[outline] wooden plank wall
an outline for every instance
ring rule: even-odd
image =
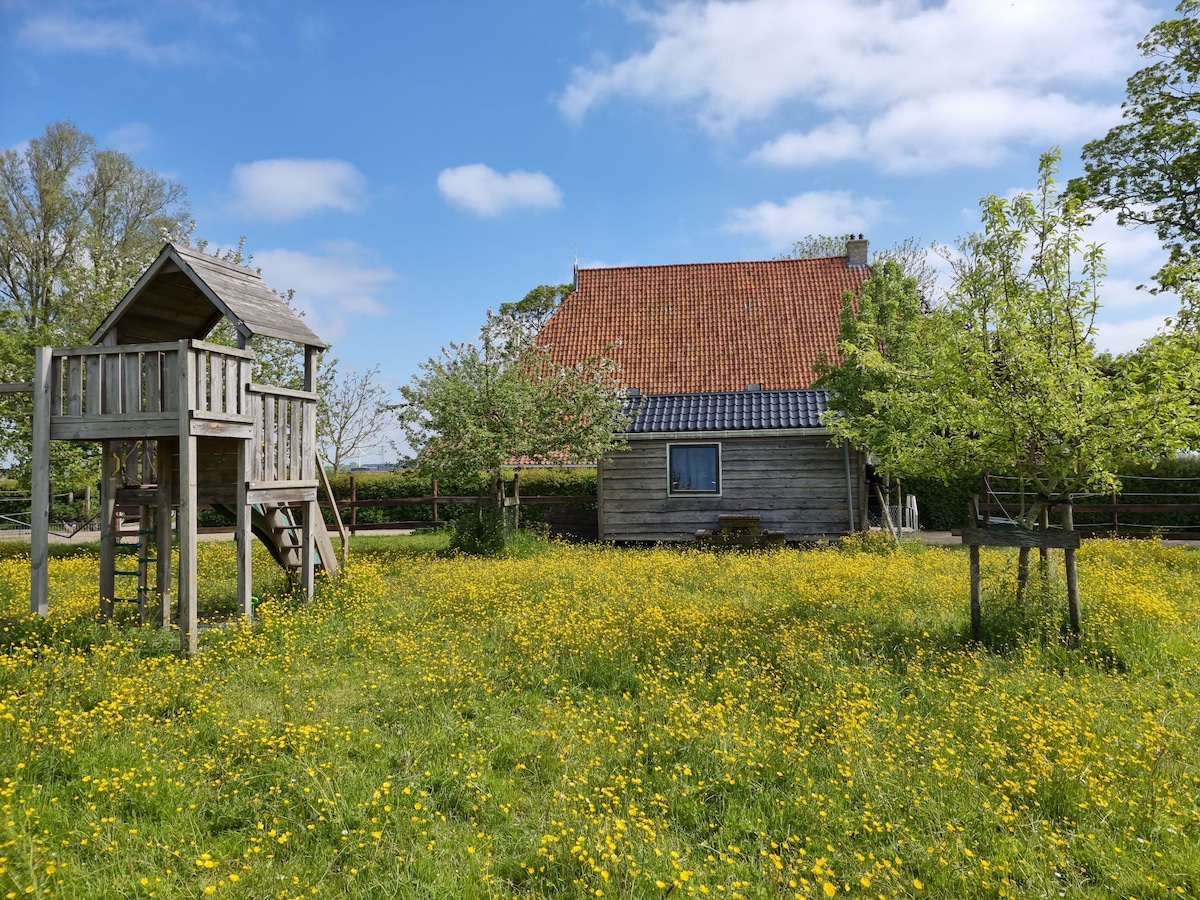
[[[315,423],[317,394],[311,392],[299,391],[253,384],[249,390],[249,404],[254,430],[251,446],[250,482],[257,485],[311,482],[315,488]]]
[[[845,457],[842,447],[830,444],[827,436],[784,435],[707,439],[698,434],[694,440],[630,439],[628,450],[604,457],[599,486],[601,539],[623,541],[667,541],[692,540],[697,529],[718,529],[720,514],[760,514],[762,530],[783,531],[791,541],[846,534],[850,529]],[[667,495],[667,445],[673,443],[720,443],[722,495],[680,497]],[[850,451],[850,466],[854,487],[854,527],[862,529],[865,461],[861,453]]]

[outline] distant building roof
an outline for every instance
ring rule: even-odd
[[[848,291],[857,293],[871,272],[867,265],[849,264],[846,256],[828,258],[579,269],[576,291],[564,301],[539,334],[539,342],[551,347],[554,359],[569,364],[602,354],[621,364],[621,381],[648,394],[705,391],[736,391],[756,383],[767,389],[808,388],[815,378],[814,367],[822,353],[835,359],[843,295]]]
[[[803,390],[763,390],[643,395],[631,397],[627,409],[634,417],[626,430],[629,434],[646,433],[726,431],[760,429],[797,429],[822,427],[821,416],[828,408],[826,390],[807,389]]]
[[[187,248],[168,243],[136,283],[93,334],[92,341],[98,345],[111,330],[119,344],[204,338],[223,317],[229,319],[239,333],[248,338],[257,335],[280,338],[319,348],[327,346],[285,302],[265,285],[257,271]]]

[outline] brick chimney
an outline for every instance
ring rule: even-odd
[[[852,234],[847,236],[846,245],[846,252],[847,266],[859,267],[868,266],[868,250],[869,242],[861,233],[856,238]]]

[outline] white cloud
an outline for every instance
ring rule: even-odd
[[[168,41],[153,41],[148,38],[141,23],[135,21],[90,19],[58,14],[49,14],[30,19],[23,24],[17,39],[26,46],[49,52],[79,53],[124,56],[135,61],[148,63],[175,62],[192,57],[195,51],[187,45]]]
[[[104,144],[131,156],[152,146],[154,139],[153,131],[147,123],[141,122],[132,122],[118,127],[107,134],[104,139]]]
[[[1165,328],[1166,314],[1119,322],[1097,321],[1095,326],[1096,334],[1094,341],[1097,349],[1110,351],[1115,354],[1125,353],[1135,349],[1147,339]]]
[[[1089,243],[1102,244],[1106,260],[1111,268],[1134,269],[1142,273],[1137,276],[1146,282],[1167,260],[1167,254],[1153,229],[1149,226],[1127,227],[1118,224],[1114,213],[1101,214],[1087,230],[1085,240]]]
[[[1044,145],[1098,132],[1117,115],[1115,106],[1095,100],[1097,91],[1118,92],[1125,74],[1137,65],[1136,42],[1159,15],[1142,3],[1119,0],[1057,0],[1053,3],[950,0],[932,5],[909,0],[742,0],[672,0],[658,13],[637,17],[650,28],[652,47],[623,59],[577,68],[558,102],[565,116],[579,121],[596,105],[619,98],[681,108],[712,132],[729,134],[748,122],[784,120],[793,127],[758,150],[755,158],[772,164],[811,165],[843,159],[869,160],[887,170],[925,169],[944,164],[986,164],[1020,144]]]
[[[316,253],[280,248],[254,252],[252,264],[261,268],[265,282],[278,290],[295,289],[295,306],[305,312],[309,326],[326,341],[334,342],[347,332],[347,319],[358,316],[377,316],[386,313],[387,309],[380,296],[397,275],[395,271],[378,263],[373,253],[352,241],[324,243]]]
[[[862,126],[843,119],[821,124],[809,132],[789,132],[761,146],[750,158],[776,166],[808,166],[844,160],[872,162],[885,171],[903,172],[935,170],[947,165],[991,166],[1006,156],[1013,141],[1036,148],[1096,134],[1098,122],[1116,121],[1120,107],[1068,101],[1061,93],[1042,96],[1001,88],[974,91],[952,90],[930,96],[901,100]]]
[[[482,217],[494,217],[514,208],[533,207],[557,208],[561,203],[561,191],[553,181],[543,173],[518,170],[502,174],[483,164],[473,164],[443,170],[438,176],[437,182],[439,190],[448,201]]]
[[[235,208],[248,217],[270,221],[291,220],[325,210],[356,211],[364,205],[365,179],[355,166],[346,161],[334,159],[269,159],[235,165],[231,180]]]
[[[844,234],[850,232],[866,232],[884,216],[885,203],[879,199],[858,197],[847,191],[814,191],[795,196],[781,205],[771,202],[762,202],[753,207],[734,209],[725,225],[726,231],[756,235],[773,247],[785,247],[806,234]]]

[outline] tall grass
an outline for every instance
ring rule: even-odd
[[[0,894],[64,896],[405,897],[1184,896],[1200,890],[1200,553],[1148,545],[1097,541],[1080,553],[1086,632],[1078,648],[1061,643],[1061,584],[1017,606],[1009,600],[1011,557],[984,554],[991,642],[979,647],[968,640],[966,559],[953,549],[874,552],[858,547],[742,553],[537,546],[495,561],[447,554],[441,537],[357,541],[345,578],[321,584],[316,601],[300,603],[264,574],[257,624],[207,629],[198,658],[177,659],[170,634],[93,621],[97,562],[92,554],[52,560],[52,615],[43,622],[27,615],[28,559],[0,559]],[[216,543],[204,549],[201,604],[221,610],[232,592],[233,548]]]

